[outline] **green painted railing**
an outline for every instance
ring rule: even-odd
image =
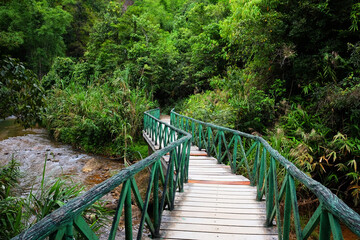
[[[98,238],[82,216],[82,212],[98,200],[118,186],[122,185],[122,190],[120,194],[118,205],[114,216],[110,233],[108,239],[112,240],[115,239],[121,215],[124,208],[125,234],[126,239],[133,239],[132,214],[132,195],[136,204],[141,211],[141,220],[138,228],[137,239],[141,239],[145,223],[150,232],[153,237],[159,237],[159,232],[162,213],[164,209],[173,209],[175,196],[177,190],[182,190],[184,182],[187,181],[187,173],[191,135],[186,132],[159,121],[160,113],[160,109],[155,109],[144,113],[144,132],[152,137],[154,141],[162,144],[162,149],[157,151],[150,156],[121,171],[111,178],[99,184],[80,196],[70,201],[64,206],[51,213],[30,228],[12,239],[40,240],[49,237],[50,240],[67,239],[74,239],[74,233],[75,231],[85,239],[98,239]],[[146,168],[151,168],[148,186],[144,200],[142,199],[136,182],[134,176]],[[166,154],[170,155],[166,170],[163,170],[161,159]],[[152,195],[152,210],[149,209],[150,198]]]
[[[343,223],[358,236],[360,236],[360,215],[350,208],[327,188],[322,185],[318,182],[309,177],[270,146],[263,138],[231,129],[200,121],[171,111],[171,125],[191,133],[193,137],[191,141],[201,149],[206,149],[207,153],[217,158],[218,162],[229,164],[234,173],[238,172],[239,168],[244,169],[252,185],[257,185],[257,200],[262,202],[264,195],[266,200],[266,222],[267,226],[272,226],[276,215],[276,224],[278,229],[279,239],[289,239],[291,224],[294,227],[297,239],[307,239],[319,224],[320,239],[330,239],[331,233],[334,240],[343,239],[342,233],[339,221]],[[312,192],[318,199],[320,204],[303,229],[301,224],[297,201],[296,187],[299,183]],[[281,171],[285,171],[285,177],[279,178],[277,173]]]

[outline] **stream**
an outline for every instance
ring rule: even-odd
[[[83,185],[88,189],[108,178],[116,173],[125,166],[122,162],[105,158],[100,156],[90,155],[74,150],[71,146],[57,143],[50,139],[46,130],[42,128],[36,128],[24,130],[20,125],[16,124],[14,118],[8,118],[0,122],[0,163],[2,166],[8,163],[13,156],[20,164],[20,171],[24,174],[19,184],[25,194],[33,188],[37,189],[40,183],[45,161],[46,159],[46,168],[45,175],[47,182],[53,182],[57,177],[68,176],[75,183],[79,183]]]
[[[76,184],[81,184],[87,190],[99,183],[114,175],[124,167],[123,161],[113,160],[99,156],[87,154],[74,149],[69,145],[61,144],[51,140],[46,129],[42,128],[36,128],[24,130],[20,125],[16,124],[16,118],[10,117],[0,121],[0,166],[4,166],[14,157],[20,164],[20,169],[22,176],[19,182],[20,188],[20,195],[25,196],[31,191],[36,191],[40,186],[45,161],[46,161],[45,180],[46,184],[50,184],[56,181],[58,177],[64,177],[69,178]],[[119,187],[102,198],[108,202],[107,206],[112,209],[116,208],[120,192]],[[119,230],[116,239],[120,239],[124,238],[124,232]],[[106,239],[106,233],[100,233],[100,239]],[[111,225],[109,227],[102,232],[109,232]]]

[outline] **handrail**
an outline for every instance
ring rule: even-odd
[[[252,135],[235,130],[200,121],[177,113],[173,109],[171,112],[171,124],[193,134],[192,143],[196,144],[201,151],[204,147],[209,155],[214,154],[219,163],[228,163],[235,174],[241,166],[245,168],[252,185],[257,185],[257,200],[261,201],[265,195],[266,199],[266,222],[267,226],[271,226],[276,215],[279,239],[289,239],[290,226],[291,222],[291,209],[293,214],[295,228],[297,239],[307,239],[320,222],[320,239],[330,239],[331,232],[334,239],[343,239],[341,229],[338,220],[342,222],[357,235],[360,236],[360,215],[354,211],[327,188],[318,182],[309,177],[269,145],[269,143],[261,137]],[[295,181],[299,182],[309,189],[319,200],[319,206],[304,228],[301,228],[300,219],[297,202]],[[285,169],[286,173],[279,192],[276,169],[277,165],[281,166]],[[253,169],[250,169],[249,157],[255,154],[253,161]],[[284,197],[284,212],[280,212],[280,203]],[[246,139],[251,143],[243,144]],[[249,149],[245,152],[246,145]],[[280,223],[283,221],[283,229]]]
[[[189,159],[188,152],[190,148],[190,143],[191,135],[181,130],[160,121],[160,109],[155,109],[144,113],[144,132],[152,136],[155,142],[161,142],[163,147],[151,155],[127,168],[122,170],[114,176],[97,185],[82,195],[70,201],[65,205],[45,217],[33,226],[12,239],[38,240],[48,237],[51,239],[74,239],[74,228],[86,239],[98,239],[98,238],[81,215],[83,211],[99,199],[117,187],[122,184],[122,189],[109,236],[111,240],[115,239],[116,234],[123,208],[125,213],[125,235],[126,239],[133,239],[132,224],[132,211],[131,196],[132,192],[137,205],[142,213],[137,239],[141,239],[145,222],[153,237],[159,237],[159,233],[162,213],[165,208],[173,210],[176,191],[183,189],[183,184],[187,181],[188,163]],[[151,166],[151,171],[148,186],[144,202],[142,199],[134,177],[134,175]],[[161,164],[161,158],[169,153],[170,156],[165,176]],[[150,214],[149,209],[150,197],[153,193],[153,213]]]

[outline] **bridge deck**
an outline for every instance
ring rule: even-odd
[[[229,166],[218,164],[216,159],[212,157],[208,157],[205,151],[199,151],[194,145],[191,149],[189,168],[189,182],[185,185],[183,193],[177,193],[174,211],[164,211],[160,230],[162,239],[203,239],[210,240],[215,239],[230,240],[241,239],[278,239],[276,227],[265,227],[266,210],[265,201],[260,202],[256,201],[256,188],[249,185],[249,180],[243,176],[232,174]],[[169,119],[164,119],[165,122],[169,122]],[[145,137],[150,144],[149,138]],[[156,149],[157,145],[152,147]]]

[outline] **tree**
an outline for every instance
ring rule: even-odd
[[[41,78],[48,71],[56,56],[64,56],[66,47],[63,40],[63,36],[72,19],[72,15],[63,9],[63,5],[73,2],[74,1],[64,0],[59,2],[55,5],[53,1],[47,0],[10,0],[0,4],[0,34],[3,38],[0,41],[0,49],[2,53],[9,54],[22,60],[27,62],[30,68]]]
[[[39,81],[36,76],[32,71],[25,68],[24,64],[13,58],[6,57],[0,61],[0,118],[4,118],[14,114],[20,123],[26,128],[33,125],[40,120],[40,114],[43,107],[44,99],[44,92]]]

